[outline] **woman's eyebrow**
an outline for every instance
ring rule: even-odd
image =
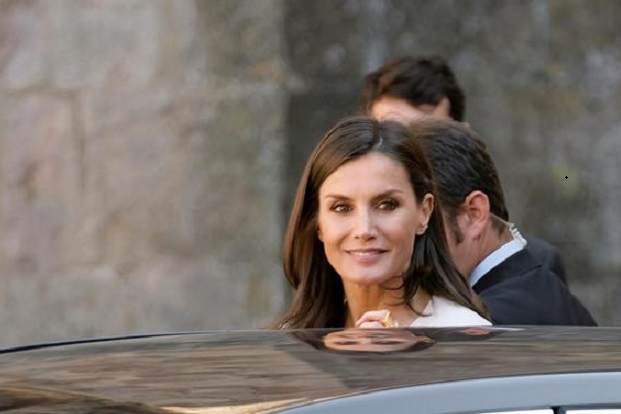
[[[403,190],[399,189],[390,189],[374,196],[372,197],[375,198],[379,198],[393,195],[398,194],[403,194],[404,192]],[[348,200],[351,198],[349,197],[344,195],[338,194],[327,194],[322,198],[328,198],[341,199]]]
[[[385,191],[373,197],[373,200],[378,200],[383,198],[392,196],[401,195],[405,192],[404,191],[399,189],[391,189],[386,191]]]
[[[343,195],[337,194],[327,194],[322,198],[331,198],[338,199],[349,200],[349,197]]]

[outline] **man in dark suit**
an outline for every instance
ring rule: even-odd
[[[426,117],[463,122],[465,117],[466,103],[465,95],[448,63],[439,55],[415,57],[405,57],[391,61],[365,77],[365,85],[363,93],[363,107],[366,112],[378,118],[388,118],[407,123],[422,117]],[[553,272],[566,284],[565,268],[558,250],[550,244],[538,238],[526,236],[527,244],[526,248],[534,257],[536,262],[542,264]]]
[[[508,222],[509,218],[498,173],[485,145],[468,126],[452,121],[427,120],[411,123],[412,132],[422,141],[433,169],[438,199],[437,204],[442,211],[449,249],[456,266],[489,308],[494,323],[508,325],[580,325],[595,326],[596,322],[585,307],[551,271],[538,262],[529,250],[525,248],[527,244],[513,224]]]

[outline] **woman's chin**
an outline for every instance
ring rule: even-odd
[[[357,274],[357,275],[343,278],[346,283],[351,283],[363,287],[369,287],[382,285],[391,278],[387,275],[369,274]]]

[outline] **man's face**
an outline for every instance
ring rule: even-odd
[[[437,105],[433,105],[425,104],[413,106],[405,100],[388,96],[384,96],[374,103],[371,109],[371,115],[376,118],[382,120],[392,120],[406,124],[421,118],[430,117],[442,120],[453,120],[449,114],[450,108],[450,101],[444,96]]]

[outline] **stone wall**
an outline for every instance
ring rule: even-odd
[[[69,338],[147,332],[259,326],[271,320],[283,304],[280,259],[284,109],[281,6],[279,1],[143,1],[139,0],[57,1],[0,1],[0,307],[1,345]]]

